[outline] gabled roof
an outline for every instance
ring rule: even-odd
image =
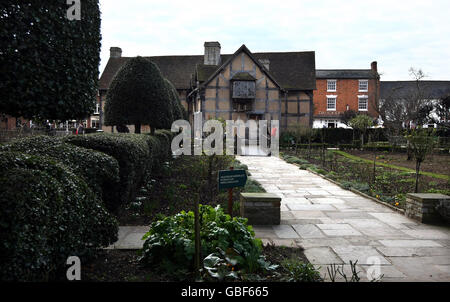
[[[232,62],[233,59],[243,52],[249,56],[254,62],[278,87],[283,88],[268,71],[253,55],[247,47],[244,44],[231,56],[212,74],[210,76],[202,85],[206,86],[210,81]]]
[[[394,97],[395,98],[407,97],[413,95],[417,92],[417,81],[380,81],[380,98],[385,99]],[[444,96],[450,95],[450,81],[419,81],[419,86],[423,94],[427,95],[431,99],[438,99]]]
[[[321,79],[371,79],[376,77],[376,74],[370,69],[320,69],[316,70],[316,78]]]
[[[280,52],[258,53],[250,53],[263,70],[264,67],[259,63],[259,59],[270,59],[270,64],[269,73],[283,89],[312,90],[316,88],[315,77],[315,53],[312,51],[308,52]],[[164,77],[171,81],[177,89],[190,89],[190,83],[191,75],[195,73],[199,76],[201,72],[201,79],[207,80],[220,66],[212,66],[204,65],[204,55],[194,55],[192,56],[156,56],[146,57],[158,65]],[[107,89],[116,73],[120,68],[131,57],[120,57],[118,58],[109,58],[106,66],[99,80],[99,89]],[[221,56],[221,62],[226,62],[234,55],[225,54]]]

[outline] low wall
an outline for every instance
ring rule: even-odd
[[[280,225],[281,216],[280,212],[281,198],[273,193],[240,193],[240,206],[241,216],[248,219],[248,224],[253,225]]]

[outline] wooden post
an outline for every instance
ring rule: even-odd
[[[231,217],[233,217],[233,190],[234,189],[230,188],[228,190],[228,212]],[[230,170],[234,170],[234,167],[230,167]]]
[[[194,259],[195,275],[198,276],[200,272],[201,264],[200,258],[201,246],[200,233],[199,212],[199,205],[198,196],[195,196],[194,207],[194,222],[195,242],[195,252]]]

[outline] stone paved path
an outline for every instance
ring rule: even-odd
[[[359,276],[364,277],[373,261],[370,257],[377,257],[381,265],[381,272],[384,276],[383,281],[450,281],[450,228],[420,224],[389,208],[340,187],[314,174],[287,163],[276,157],[240,156],[238,160],[247,165],[253,178],[260,182],[267,192],[274,193],[281,197],[281,226],[254,226],[256,236],[266,242],[272,242],[277,245],[300,246],[305,249],[305,254],[311,263],[320,268],[321,274],[325,274],[327,265],[333,263],[348,264],[350,260],[358,260],[358,270],[362,272]]]

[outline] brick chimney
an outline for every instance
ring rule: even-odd
[[[113,58],[120,58],[122,55],[122,49],[118,47],[111,47],[110,50],[110,57]]]
[[[377,61],[373,61],[371,64],[371,70],[375,72],[377,72]]]
[[[269,70],[270,64],[270,60],[268,59],[259,59],[259,62],[268,70]]]
[[[204,45],[205,52],[204,55],[204,64],[207,65],[218,65],[221,63],[221,59],[220,52],[221,47],[219,42],[205,42]]]

